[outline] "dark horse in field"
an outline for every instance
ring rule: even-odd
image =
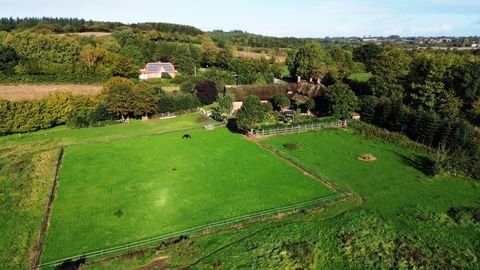
[[[182,138],[183,139],[191,139],[191,136],[188,134],[184,134]]]

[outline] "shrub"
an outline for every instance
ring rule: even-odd
[[[212,103],[216,100],[217,96],[217,90],[215,82],[211,81],[204,80],[196,84],[195,88],[197,97],[200,102],[205,105],[208,105]]]
[[[297,150],[301,148],[301,145],[299,143],[295,142],[288,142],[282,145],[285,149],[293,151],[291,150]]]
[[[172,78],[169,73],[163,72],[162,71],[161,76],[162,78],[167,79],[171,79]]]
[[[162,113],[173,112],[188,111],[197,108],[199,104],[199,102],[195,95],[191,94],[181,93],[167,93],[165,94],[160,94],[158,104],[158,112]]]

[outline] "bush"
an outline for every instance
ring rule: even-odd
[[[195,92],[195,88],[194,84],[190,81],[186,81],[180,84],[180,91],[184,93],[194,94],[193,93]]]
[[[169,73],[163,72],[162,71],[161,76],[163,79],[171,79],[172,78]]]
[[[268,103],[262,103],[262,107],[263,107],[265,113],[269,113],[273,111],[273,105],[271,103],[267,102]]]
[[[290,150],[297,150],[301,148],[300,144],[296,142],[289,142],[287,143],[286,143],[282,145],[285,149]]]
[[[160,94],[158,104],[158,110],[160,113],[188,111],[196,108],[199,106],[199,102],[197,98],[193,94],[179,93],[169,93],[165,94]]]
[[[208,105],[212,103],[216,100],[217,96],[217,90],[215,82],[211,81],[204,80],[196,84],[195,88],[197,97],[200,102],[205,105]]]

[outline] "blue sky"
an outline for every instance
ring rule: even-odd
[[[173,0],[169,1],[157,0],[75,0],[0,0],[0,17],[23,17],[27,16],[70,17],[107,21],[118,21],[127,23],[140,22],[168,22],[192,25],[206,31],[220,29],[227,31],[236,29],[265,35],[302,37],[390,35],[413,36],[421,35],[426,36],[454,35],[459,36],[480,35],[480,0],[386,0],[382,1],[364,0],[271,0],[222,1],[218,0]]]

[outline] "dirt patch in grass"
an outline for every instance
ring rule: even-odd
[[[48,95],[49,93],[57,91],[60,92],[70,92],[74,95],[94,95],[100,93],[102,89],[102,85],[87,85],[65,84],[55,84],[41,85],[23,84],[18,85],[0,85],[0,98],[1,98],[13,101],[22,100],[26,100],[39,99]]]
[[[366,154],[362,154],[357,157],[358,160],[365,161],[375,161],[376,159],[377,158],[373,155],[369,153],[364,153]]]
[[[195,120],[199,123],[208,123],[209,121],[208,117],[202,116],[200,117],[199,117]]]
[[[137,268],[137,270],[143,270],[160,269],[165,269],[169,265],[168,261],[168,257],[159,257],[161,258],[157,258],[148,264]]]

